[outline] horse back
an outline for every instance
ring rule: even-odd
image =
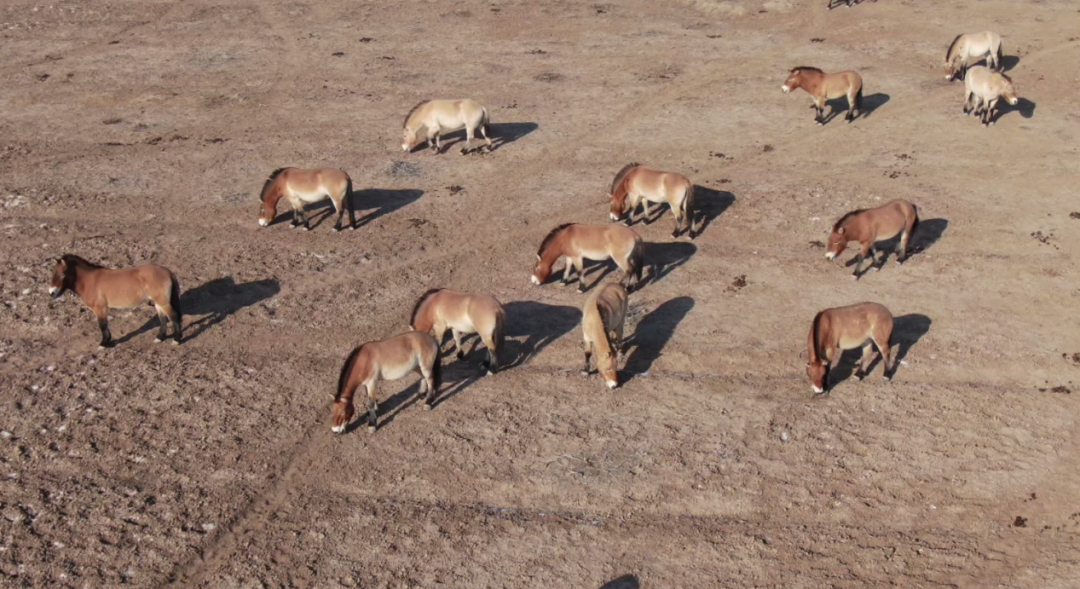
[[[349,177],[343,170],[331,168],[308,169],[290,168],[281,173],[281,179],[289,189],[297,192],[306,193],[316,192],[320,188],[324,188],[332,194],[340,194],[345,188],[349,182]]]
[[[867,302],[848,306],[829,309],[824,312],[819,327],[828,331],[819,335],[819,341],[834,341],[842,349],[852,349],[860,347],[872,339],[876,341],[883,339],[887,342],[891,334],[893,325],[893,317],[886,307],[877,303]]]
[[[165,268],[154,264],[146,264],[122,269],[101,269],[91,272],[86,278],[89,294],[99,301],[112,308],[123,308],[135,306],[150,300],[160,306],[167,306],[170,300],[173,278],[172,272]]]

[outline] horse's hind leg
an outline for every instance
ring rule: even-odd
[[[369,424],[368,426],[369,432],[374,432],[377,428],[377,423],[378,405],[376,399],[376,383],[374,378],[371,383],[365,385],[368,397],[369,417]]]
[[[486,149],[491,152],[493,144],[487,133],[487,125],[481,124],[479,128],[485,140],[486,144]]]
[[[463,359],[465,355],[463,348],[461,339],[463,335],[457,330],[451,328],[452,337],[455,343],[456,351],[456,357],[459,359]]]
[[[855,371],[854,376],[857,380],[862,380],[867,374],[867,370],[873,358],[874,352],[874,344],[871,342],[867,342],[862,349],[862,355],[858,369]]]
[[[891,359],[891,347],[889,341],[891,334],[891,328],[888,333],[876,333],[873,339],[875,344],[882,356],[883,368],[883,376],[884,380],[889,381],[894,373],[896,368],[894,359]]]
[[[488,359],[485,363],[485,367],[489,375],[494,374],[498,369],[498,362],[495,342],[493,340],[490,336],[491,335],[485,336],[481,334],[480,338],[486,347],[488,354]]]
[[[471,146],[474,136],[474,128],[466,125],[465,129],[466,133],[466,145],[462,147],[461,151],[461,155],[465,155],[471,150]]]
[[[155,343],[159,343],[163,341],[167,338],[167,327],[170,320],[169,313],[167,313],[165,308],[159,305],[155,304],[155,308],[159,322],[159,329],[154,341]]]
[[[113,346],[111,333],[108,326],[107,309],[104,305],[101,305],[92,309],[96,317],[101,334],[101,340],[99,344],[99,348],[102,349]]]

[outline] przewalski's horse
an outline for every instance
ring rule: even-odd
[[[371,432],[376,430],[378,409],[376,397],[376,385],[381,380],[398,380],[417,370],[422,376],[420,394],[426,392],[425,409],[430,409],[440,384],[441,371],[438,345],[430,334],[416,331],[412,331],[380,341],[365,343],[354,349],[347,358],[341,371],[332,409],[332,433],[343,433],[354,413],[353,399],[357,388],[364,385],[368,399],[368,425]]]
[[[1002,44],[1000,35],[994,32],[989,32],[961,34],[957,36],[950,45],[947,51],[944,62],[945,76],[947,81],[953,81],[958,75],[966,79],[966,72],[970,64],[977,63],[985,58],[987,65],[993,69],[1000,70],[1002,62]]]
[[[648,221],[651,214],[650,203],[668,203],[675,219],[675,228],[671,237],[678,237],[685,223],[691,239],[695,238],[700,227],[694,225],[694,187],[691,181],[681,174],[660,171],[634,163],[631,163],[621,169],[614,178],[610,193],[610,216],[613,221],[619,221],[626,213],[628,225],[637,222],[641,217],[635,219],[634,214],[640,203],[644,203],[643,217]]]
[[[851,240],[860,243],[860,251],[856,258],[855,269],[853,275],[856,280],[865,272],[860,273],[860,268],[866,256],[870,255],[871,263],[867,270],[877,264],[876,253],[874,246],[876,242],[888,240],[900,235],[900,239],[896,249],[896,260],[899,265],[908,257],[908,243],[918,223],[917,207],[909,201],[898,199],[872,209],[860,209],[846,213],[834,224],[830,235],[826,258],[832,260],[842,254]],[[887,254],[883,254],[881,261],[883,266]]]
[[[883,358],[885,380],[889,380],[895,367],[890,359],[890,340],[893,329],[893,317],[887,308],[879,304],[866,302],[849,306],[827,309],[820,312],[814,317],[808,338],[806,371],[816,395],[828,391],[828,377],[832,364],[840,358],[843,350],[862,348],[862,356],[859,367],[854,374],[856,380],[862,380],[873,358],[873,346],[877,347]]]
[[[108,326],[107,311],[111,308],[130,308],[149,301],[155,306],[161,327],[154,342],[160,342],[167,338],[167,326],[171,320],[173,327],[173,342],[175,346],[181,342],[182,326],[179,283],[172,271],[157,265],[149,264],[120,269],[105,268],[72,254],[66,254],[56,260],[49,289],[50,295],[55,299],[68,290],[74,291],[95,314],[102,336],[99,348],[103,349],[112,345],[112,337]]]
[[[441,346],[446,330],[451,329],[459,360],[465,356],[461,341],[463,335],[477,333],[487,348],[489,359],[485,364],[489,375],[497,371],[499,365],[498,355],[505,338],[506,313],[503,307],[495,298],[484,295],[471,295],[448,289],[437,288],[429,290],[422,295],[415,304],[410,317],[411,328],[420,332],[428,333],[434,330],[435,341]]]
[[[605,225],[564,224],[553,229],[544,239],[537,253],[538,262],[530,279],[536,285],[542,285],[550,275],[554,264],[564,256],[569,258],[561,280],[564,285],[569,283],[571,272],[576,266],[578,273],[578,292],[584,292],[584,260],[600,261],[612,259],[623,273],[623,282],[628,284],[631,276],[635,277],[634,287],[641,284],[644,260],[642,240],[634,230],[619,224]]]
[[[849,107],[844,119],[850,122],[861,114],[863,91],[863,84],[861,76],[855,72],[850,70],[836,73],[826,73],[815,67],[800,66],[791,70],[787,79],[782,87],[783,93],[788,93],[798,88],[802,88],[813,97],[816,114],[815,121],[820,125],[824,125],[824,106],[826,101],[846,96]]]
[[[964,113],[970,115],[973,111],[977,116],[981,114],[981,122],[987,127],[994,124],[999,99],[1004,98],[1011,106],[1018,104],[1019,98],[1011,78],[1001,72],[994,72],[983,66],[976,66],[971,68],[965,77],[965,94]]]
[[[466,133],[466,144],[461,150],[462,156],[469,151],[476,131],[480,131],[486,142],[486,149],[491,150],[492,142],[488,135],[489,114],[487,110],[473,99],[461,100],[426,100],[413,107],[407,115],[404,124],[402,150],[407,153],[420,143],[426,140],[435,154],[441,151],[441,135],[464,129]],[[426,137],[422,138],[417,135],[421,127],[426,128]]]
[[[348,174],[340,170],[327,168],[321,169],[280,168],[271,173],[264,185],[261,194],[262,209],[258,220],[260,226],[265,227],[271,224],[276,216],[277,203],[284,197],[292,208],[293,218],[291,225],[294,228],[302,224],[307,231],[311,229],[304,207],[305,204],[320,202],[328,198],[332,201],[338,216],[333,231],[340,231],[343,214],[348,209],[350,224],[349,229],[355,229],[356,222],[352,200],[352,181]]]
[[[628,294],[626,288],[617,283],[606,283],[588,297],[583,307],[582,331],[583,329],[585,362],[582,374],[587,377],[590,373],[590,359],[594,351],[597,356],[597,368],[607,387],[612,390],[618,386],[618,363],[622,345],[623,330],[627,307]]]

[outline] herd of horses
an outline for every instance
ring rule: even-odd
[[[672,238],[699,236],[703,219],[695,219],[694,185],[686,176],[633,163],[617,171],[608,194],[611,225],[567,223],[553,228],[540,243],[531,282],[543,286],[560,260],[566,260],[561,282],[567,285],[576,270],[579,294],[585,292],[585,261],[614,262],[621,272],[621,280],[597,285],[583,305],[582,324],[585,362],[582,374],[591,375],[592,357],[607,389],[616,388],[629,295],[643,285],[644,241],[631,225],[651,217],[651,204],[668,205],[676,221]],[[355,414],[354,395],[362,385],[367,398],[369,430],[376,430],[378,411],[376,392],[379,381],[401,379],[417,371],[422,377],[420,391],[429,410],[440,386],[441,350],[446,331],[450,330],[459,359],[464,357],[462,337],[476,333],[489,353],[484,365],[489,375],[497,372],[506,331],[506,310],[494,297],[433,288],[419,297],[409,317],[410,331],[384,340],[364,343],[351,351],[342,367],[332,406],[332,432],[343,433]],[[148,302],[156,308],[160,326],[155,342],[166,340],[170,323],[174,345],[180,344],[183,331],[179,281],[169,269],[153,264],[110,270],[70,253],[55,261],[49,292],[55,299],[70,289],[94,312],[101,332],[100,349],[113,345],[107,319],[108,309],[133,307]],[[811,322],[805,355],[807,376],[816,395],[829,391],[829,371],[844,350],[863,349],[856,379],[865,377],[876,352],[882,356],[886,381],[895,370],[895,360],[889,356],[894,320],[888,308],[874,302],[819,311]],[[273,225],[279,202],[285,200],[293,212],[291,226],[311,230],[304,205],[330,199],[337,216],[333,231],[341,231],[344,212],[349,212],[349,229],[356,228],[353,184],[349,175],[338,169],[281,168],[270,174],[261,191],[260,227]],[[917,206],[905,200],[895,200],[876,208],[848,212],[833,224],[825,256],[831,260],[842,254],[851,242],[859,243],[853,276],[857,280],[872,267],[881,270],[888,253],[877,259],[876,244],[898,238],[895,261],[903,263],[919,219]],[[962,77],[965,82],[964,113],[981,115],[986,126],[992,125],[999,98],[1015,105],[1018,99],[1011,80],[1001,72],[1001,37],[995,33],[957,35],[945,54],[946,80]],[[472,149],[472,141],[478,132],[486,142],[480,149],[491,150],[488,110],[474,100],[426,100],[408,112],[403,127],[401,150],[408,153],[425,141],[436,154],[442,151],[441,135],[465,129],[466,137],[462,155]],[[828,73],[813,67],[792,68],[782,88],[785,94],[800,87],[813,96],[817,123],[824,124],[824,101],[846,96],[849,107],[846,118],[849,122],[859,117],[863,94],[862,77],[855,71]],[[970,65],[985,58],[988,66]],[[871,266],[861,269],[868,255]]]

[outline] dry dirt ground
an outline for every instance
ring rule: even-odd
[[[823,0],[656,2],[251,2],[112,0],[5,1],[0,9],[0,567],[3,587],[466,587],[1075,588],[1080,581],[1080,340],[1076,326],[1078,233],[1080,7],[1072,0],[882,1],[826,12]],[[696,241],[670,239],[671,217],[641,227],[653,278],[631,300],[623,387],[608,393],[598,377],[581,377],[580,296],[567,287],[529,284],[536,244],[558,222],[606,222],[605,187],[619,166],[634,160],[685,173],[695,181],[707,228]],[[402,331],[412,300],[432,285],[490,293],[505,303],[510,319],[506,372],[480,379],[480,349],[461,362],[445,359],[447,384],[433,412],[420,410],[414,378],[383,385],[381,430],[330,434],[329,407],[341,362],[355,344]],[[65,251],[115,266],[154,261],[175,270],[183,286],[188,340],[180,347],[152,344],[152,309],[113,312],[117,348],[99,353],[93,316],[71,294],[53,302],[45,295],[51,258]],[[863,300],[882,301],[897,315],[901,365],[895,381],[844,379],[827,398],[812,399],[799,354],[816,310]],[[342,167],[361,190],[362,228],[336,235],[325,221],[310,233],[256,225],[258,192],[268,172],[282,165]],[[821,246],[831,219],[898,196],[917,202],[924,218],[912,260],[852,282],[848,270],[824,260]],[[939,60],[955,33],[986,29],[1003,33],[1007,66],[1025,99],[988,130],[960,113],[962,86],[944,82]],[[472,96],[490,108],[500,146],[488,155],[399,153],[402,116],[418,99]],[[863,72],[867,116],[815,127],[808,95],[780,93],[787,69],[803,64]]]

